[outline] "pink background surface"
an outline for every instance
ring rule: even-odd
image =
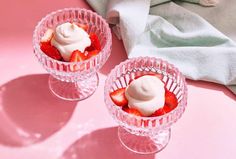
[[[32,33],[37,22],[48,13],[55,10],[67,7],[82,7],[91,9],[84,1],[74,0],[67,1],[57,0],[53,0],[49,1],[41,0],[34,1],[30,0],[9,0],[1,2],[0,8],[0,15],[1,19],[0,26],[0,130],[0,159],[69,159],[73,158],[86,159],[102,158],[105,159],[121,158],[136,159],[170,159],[175,158],[190,159],[209,158],[220,159],[224,158],[231,159],[236,159],[236,154],[235,150],[236,144],[236,97],[228,90],[223,86],[215,84],[203,82],[187,81],[189,90],[188,101],[188,106],[183,116],[172,128],[172,134],[171,139],[167,147],[159,153],[154,155],[138,155],[127,150],[121,145],[117,137],[117,125],[112,119],[106,109],[103,99],[103,94],[104,82],[108,73],[114,66],[127,58],[122,43],[113,36],[113,49],[111,57],[99,73],[100,81],[97,91],[89,98],[80,102],[69,102],[61,100],[51,94],[47,85],[48,75],[35,58],[32,51]]]

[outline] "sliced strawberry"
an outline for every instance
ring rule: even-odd
[[[166,105],[163,106],[163,110],[166,114],[167,113],[173,110],[172,108]]]
[[[56,48],[49,43],[51,42],[41,42],[40,45],[40,49],[47,55],[52,58],[56,60],[62,60],[62,57],[60,53],[57,49],[58,48]]]
[[[124,106],[128,105],[128,101],[125,96],[125,88],[121,88],[116,90],[115,91],[110,93],[110,96],[113,102],[118,106]]]
[[[154,117],[164,115],[166,113],[163,108],[160,108],[154,112],[150,117]]]
[[[89,27],[88,26],[88,25],[80,23],[77,23],[77,26],[81,28],[86,31],[87,31]]]
[[[44,42],[50,42],[53,36],[54,32],[52,29],[48,29],[45,33],[43,37],[41,39],[42,44]]]
[[[87,50],[85,51],[99,50],[100,52],[101,48],[101,45],[99,40],[96,34],[94,33],[90,33],[89,37],[91,41],[91,45],[85,49]]]
[[[69,63],[70,62],[81,62],[85,60],[86,60],[86,58],[85,54],[79,51],[80,50],[77,50],[73,51],[71,55]],[[70,70],[73,72],[78,71],[78,70],[83,71],[85,69],[85,65],[83,64],[82,63],[79,67],[76,65],[70,66]]]
[[[85,57],[84,53],[82,53],[78,50],[74,50],[76,51],[73,51],[70,58],[70,62],[80,62],[86,60],[86,55]]]
[[[142,116],[142,115],[138,110],[134,108],[124,107],[124,109],[123,110],[128,113],[131,114],[138,116]]]
[[[100,51],[98,50],[91,50],[93,51],[88,51],[87,58],[88,59],[92,57],[97,55],[97,53],[98,55]]]
[[[178,103],[178,101],[174,93],[173,93],[166,89],[165,94],[165,106],[163,108],[167,114],[169,112],[172,110],[177,107]]]

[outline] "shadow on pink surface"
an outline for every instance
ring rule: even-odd
[[[187,79],[188,86],[189,85],[191,85],[196,87],[200,87],[206,89],[211,89],[216,91],[220,91],[230,98],[236,101],[236,95],[227,88],[224,86],[223,85],[211,82],[201,81],[195,81]]]
[[[17,78],[1,86],[0,87],[0,144],[7,146],[17,147],[30,145],[41,141],[46,139],[62,128],[66,124],[70,118],[76,105],[76,102],[72,102],[64,101],[54,96],[50,91],[48,87],[48,74],[36,74],[34,75],[29,75]]]
[[[127,59],[127,57],[122,41],[117,39],[117,38],[113,33],[112,36],[112,50],[111,54],[109,58],[105,64],[99,71],[101,73],[105,75],[108,75],[113,68],[121,62]]]
[[[106,128],[97,130],[90,133],[82,137],[74,143],[65,151],[60,159],[72,159],[76,158],[83,159],[94,159],[96,158],[107,159],[154,159],[155,155],[154,154],[148,155],[140,155],[132,152],[125,148],[120,142],[118,138],[117,131],[118,127],[109,127],[111,128]]]

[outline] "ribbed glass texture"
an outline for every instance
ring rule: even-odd
[[[155,58],[151,57],[140,57],[136,58],[133,58],[121,63],[112,70],[110,74],[109,74],[105,83],[105,102],[108,109],[113,118],[118,122],[120,126],[129,132],[136,135],[143,136],[153,136],[157,135],[162,130],[168,130],[171,126],[174,123],[180,118],[185,110],[187,103],[187,88],[184,76],[179,72],[177,68],[167,62],[160,59]],[[178,100],[178,105],[175,109],[168,113],[161,116],[155,117],[141,117],[132,115],[127,113],[113,103],[109,95],[113,91],[119,88],[123,88],[127,86],[131,80],[140,75],[150,74],[151,73],[157,73],[162,75],[162,80],[165,84],[167,89],[175,94]]]
[[[95,75],[97,70],[101,68],[104,64],[110,55],[111,51],[112,39],[110,30],[108,25],[102,17],[95,13],[91,11],[85,9],[77,8],[67,8],[60,10],[56,11],[49,14],[40,21],[36,27],[33,36],[33,45],[34,53],[38,60],[49,73],[55,78],[62,81],[68,82],[72,82],[83,81]],[[82,62],[64,62],[55,60],[49,57],[41,51],[40,46],[40,41],[42,37],[47,30],[49,28],[53,29],[60,24],[64,23],[67,22],[78,22],[82,24],[86,24],[88,27],[88,33],[94,32],[98,37],[101,44],[102,50],[98,55],[91,58]]]

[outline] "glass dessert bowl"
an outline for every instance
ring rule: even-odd
[[[50,73],[49,80],[49,88],[54,94],[60,98],[67,100],[82,100],[88,97],[94,93],[97,87],[99,82],[99,78],[97,72],[104,64],[107,60],[110,55],[111,51],[112,40],[110,28],[106,22],[102,17],[91,11],[85,9],[77,8],[67,8],[65,9],[59,10],[51,13],[46,16],[39,22],[34,31],[33,36],[33,47],[34,53],[38,60],[46,70]],[[56,30],[57,26],[61,25],[67,23],[78,23],[83,26],[86,26],[86,32],[89,34],[96,34],[98,40],[99,40],[101,49],[90,57],[81,61],[79,60],[65,61],[56,59],[45,54],[42,50],[41,40],[48,34],[48,30]]]
[[[187,88],[184,76],[179,72],[177,68],[167,62],[160,59],[149,57],[140,57],[136,58],[129,59],[121,63],[112,70],[110,74],[109,74],[105,83],[105,102],[109,112],[111,115],[119,125],[118,132],[118,136],[121,142],[125,147],[134,152],[142,154],[149,154],[158,152],[165,148],[168,143],[170,139],[171,133],[171,128],[172,124],[176,122],[182,115],[185,110],[187,103]],[[133,111],[133,108],[127,108],[124,103],[128,104],[123,98],[125,97],[120,94],[121,90],[127,90],[134,80],[138,79],[143,76],[151,76],[155,76],[161,80],[165,88],[165,92],[172,94],[176,100],[176,106],[172,109],[162,113],[158,110],[164,110],[165,106],[159,109],[152,114],[148,116],[141,116],[139,112]],[[118,103],[114,104],[113,96],[115,93],[117,97]],[[156,91],[151,83],[150,88]],[[142,83],[148,83],[146,79]],[[137,92],[140,88],[135,88]],[[127,92],[125,92],[125,96],[127,97]],[[123,104],[123,107],[120,106]]]

